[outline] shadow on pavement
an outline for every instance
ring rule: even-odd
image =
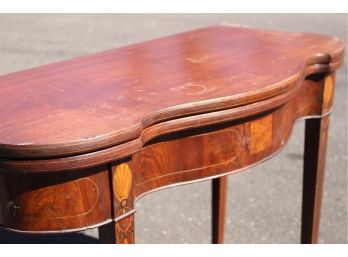
[[[14,243],[21,244],[75,244],[91,243],[94,244],[98,243],[98,239],[77,232],[73,233],[56,234],[48,235],[39,235],[25,234],[17,233],[0,228],[0,244],[10,244]]]

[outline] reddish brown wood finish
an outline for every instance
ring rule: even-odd
[[[0,155],[8,157],[37,158],[72,155],[110,147],[139,137],[144,129],[158,122],[182,116],[245,105],[282,94],[295,86],[311,73],[334,71],[337,65],[342,62],[343,46],[342,41],[332,37],[311,34],[281,33],[222,25],[192,31],[147,42],[53,64],[0,77],[0,94],[2,98],[0,102],[1,117],[0,138]]]
[[[42,233],[74,231],[99,226],[101,242],[134,243],[134,202],[145,194],[166,187],[213,178],[213,242],[223,243],[223,232],[226,186],[225,176],[258,164],[279,152],[289,139],[293,125],[299,119],[317,119],[307,121],[302,226],[302,242],[317,242],[319,215],[324,168],[328,118],[333,103],[334,73],[342,62],[344,45],[336,38],[320,35],[273,32],[224,25],[206,28],[63,62],[0,77],[0,187],[0,224],[15,231]]]
[[[0,223],[11,229],[16,230],[30,232],[44,231],[49,232],[69,230],[80,230],[84,228],[92,227],[96,224],[111,221],[111,204],[108,169],[105,165],[88,170],[82,170],[72,173],[29,174],[0,173]]]
[[[151,141],[138,152],[133,155],[132,163],[134,168],[138,173],[135,177],[135,193],[136,197],[140,196],[150,190],[155,190],[161,187],[180,182],[186,182],[203,178],[218,176],[230,172],[238,171],[249,166],[254,165],[279,151],[285,144],[289,138],[294,122],[299,118],[308,116],[321,115],[321,87],[320,83],[308,80],[302,86],[293,99],[284,105],[274,108],[264,112],[240,119],[229,121],[226,118],[224,122],[200,128],[194,128],[174,133],[168,134]],[[257,131],[255,135],[251,134],[254,124],[268,125]],[[268,140],[264,141],[260,133],[267,136],[271,135],[271,146]]]

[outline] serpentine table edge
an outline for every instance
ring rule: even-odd
[[[226,197],[227,175],[252,167],[274,156],[283,149],[289,139],[295,122],[301,119],[306,119],[301,243],[317,243],[329,121],[333,105],[335,72],[343,61],[344,43],[337,38],[312,34],[275,32],[233,26],[224,24],[184,33],[68,61],[0,77],[0,111],[4,121],[0,128],[0,223],[4,228],[25,233],[63,233],[99,227],[101,242],[134,243],[134,203],[145,194],[172,186],[209,179],[213,180],[213,243],[223,243],[223,229]],[[116,128],[101,125],[79,132],[73,119],[89,111],[85,101],[99,97],[104,101],[94,101],[103,107],[97,110],[100,117],[83,118],[76,124],[91,126],[97,121],[113,124],[122,123]],[[161,95],[153,98],[155,105],[148,98],[136,98],[151,87],[150,81]],[[122,64],[127,66],[116,73],[107,70],[104,78],[93,75],[92,68],[99,72]],[[37,91],[38,97],[23,95],[17,89],[25,86],[25,90]],[[108,97],[112,92],[121,97],[116,105],[112,105]],[[136,88],[127,82],[128,75],[135,84],[143,77],[145,81]],[[56,107],[64,111],[63,102],[70,116],[56,115]],[[68,91],[67,79],[73,79],[74,89],[66,93],[58,90]],[[31,112],[40,110],[43,118],[25,111],[22,106],[29,107]],[[64,129],[71,127],[72,135],[56,129],[62,123]],[[87,77],[73,77],[79,73],[71,67],[79,67]],[[167,82],[169,87],[155,84],[153,71],[160,82]],[[112,114],[113,108],[129,117],[122,120],[122,116]],[[237,62],[231,62],[226,53],[240,57]],[[80,93],[77,88],[84,84],[89,92]],[[228,69],[228,64],[242,74],[238,76]],[[169,83],[164,76],[173,76],[174,83]],[[31,130],[23,131],[28,126],[24,121],[35,127]],[[10,102],[22,95],[22,101]],[[123,103],[126,96],[135,98]],[[60,78],[62,71],[67,72],[65,78]],[[163,94],[168,89],[174,96]],[[102,88],[100,95],[95,95],[98,88]],[[140,91],[131,96],[130,90]],[[53,84],[41,85],[45,80]],[[169,73],[161,75],[164,68]],[[54,100],[59,95],[64,100]],[[119,82],[114,76],[122,76]],[[178,75],[170,75],[174,70]],[[146,109],[146,104],[153,106]]]

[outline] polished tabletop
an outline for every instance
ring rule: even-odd
[[[295,122],[300,119],[306,119],[305,132],[301,229],[301,243],[314,243],[318,241],[320,214],[330,113],[334,104],[335,72],[343,61],[344,43],[336,37],[310,34],[275,32],[228,25],[224,24],[192,31],[12,74],[0,77],[0,224],[5,228],[24,233],[65,233],[98,227],[101,242],[135,243],[135,202],[146,194],[168,187],[212,179],[212,243],[223,243],[227,189],[227,175],[249,169],[274,156],[282,150],[288,142]]]
[[[240,106],[270,98],[285,93],[310,74],[331,71],[337,68],[342,60],[343,42],[333,37],[310,34],[273,32],[222,24],[222,25],[200,29],[74,59],[6,75],[0,77],[0,156],[12,158],[32,158],[70,156],[102,149],[141,137],[143,130],[160,122],[191,115]]]

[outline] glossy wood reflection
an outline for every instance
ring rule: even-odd
[[[0,173],[1,196],[0,207],[1,213],[0,218],[1,224],[11,229],[15,230],[31,232],[71,230],[91,227],[96,224],[111,220],[111,205],[109,183],[108,171],[107,167],[97,167],[92,170],[84,170],[73,173],[45,174],[34,174],[30,175],[20,174]]]
[[[24,233],[64,233],[98,227],[101,243],[135,243],[135,202],[146,194],[172,186],[212,179],[212,243],[223,243],[227,192],[227,175],[250,168],[274,156],[286,146],[295,122],[306,118],[301,243],[314,243],[318,241],[321,202],[328,135],[329,117],[333,104],[335,84],[335,72],[343,62],[344,45],[342,41],[334,37],[313,34],[274,32],[232,26],[226,24],[196,30],[7,75],[0,77],[0,224],[5,228]]]
[[[286,92],[302,81],[307,75],[325,72],[333,72],[342,61],[344,45],[338,38],[320,35],[263,31],[254,29],[220,25],[187,32],[125,47],[11,74],[0,76],[0,113],[1,117],[0,136],[0,155],[12,158],[16,156],[20,158],[70,156],[106,148],[139,137],[143,129],[161,121],[194,114],[239,106],[257,102]]]

